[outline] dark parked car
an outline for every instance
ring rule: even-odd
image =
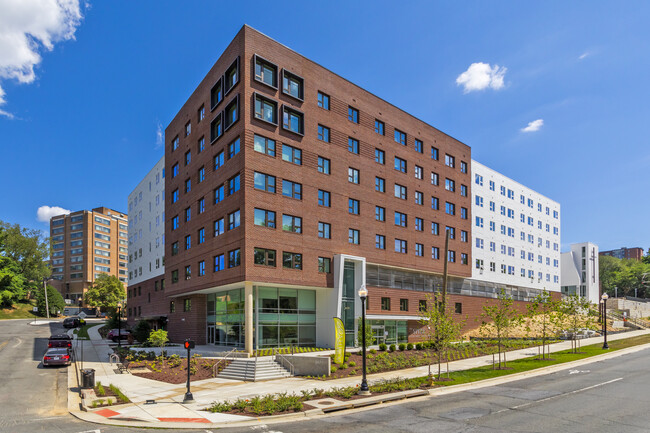
[[[63,327],[66,328],[76,328],[80,326],[81,325],[81,321],[79,317],[69,317],[63,320]]]
[[[72,340],[70,336],[66,334],[60,334],[56,335],[49,336],[48,348],[65,348],[67,349],[72,347]]]
[[[116,342],[118,341],[118,336],[119,334],[119,339],[126,340],[130,334],[130,331],[125,329],[120,329],[118,335],[118,329],[111,329],[108,333],[106,338]]]
[[[44,354],[42,362],[44,367],[54,365],[70,365],[71,361],[71,351],[67,348],[49,348],[45,354]]]

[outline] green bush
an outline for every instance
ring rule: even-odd
[[[135,339],[142,343],[146,342],[151,332],[151,328],[150,323],[144,320],[138,321],[133,330],[133,335]]]
[[[402,343],[400,343],[399,346],[398,345],[400,351],[404,351],[406,348],[406,344]]]
[[[418,350],[422,350],[423,348],[423,344],[421,343],[416,343],[415,347],[417,351]]]
[[[412,350],[414,346],[413,345],[412,343],[408,343],[406,346],[407,350]]]
[[[377,350],[375,349],[371,349],[369,352],[374,355],[375,354],[377,353]]]
[[[330,368],[331,373],[335,373],[338,369],[338,367],[336,366],[331,366],[331,370]]]
[[[396,346],[395,344],[391,344],[389,348],[390,350],[390,352],[395,352],[396,350]]]
[[[384,343],[380,343],[379,346],[379,350],[382,351],[386,351],[387,349],[387,345]]]
[[[105,389],[101,383],[101,382],[98,381],[96,385],[96,394],[103,397],[106,394]]]
[[[348,363],[349,367],[355,367],[356,365],[357,364],[353,361],[349,361]]]

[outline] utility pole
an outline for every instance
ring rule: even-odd
[[[43,278],[44,293],[45,295],[46,307],[47,319],[51,318],[50,317],[49,308],[48,296],[47,291],[47,278]]]

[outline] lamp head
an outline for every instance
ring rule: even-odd
[[[610,297],[606,294],[608,293],[603,293],[603,295],[601,297],[602,300],[605,301]]]
[[[364,285],[362,285],[359,290],[358,293],[358,295],[362,298],[364,298],[368,296],[368,292],[366,286]]]

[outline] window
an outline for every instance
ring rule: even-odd
[[[418,231],[423,231],[423,219],[418,217],[415,217],[415,230]]]
[[[386,311],[390,310],[390,298],[388,297],[382,297],[381,300],[381,310],[386,310]]]
[[[175,230],[179,228],[179,218],[178,216],[174,216],[172,219],[172,230]]]
[[[266,154],[270,156],[275,157],[276,144],[274,140],[255,134],[254,137],[254,150],[258,152]]]
[[[198,275],[200,276],[204,276],[205,274],[205,261],[199,261],[198,266],[199,264],[199,268]]]
[[[259,265],[274,267],[276,266],[276,250],[267,249],[259,248],[254,248],[254,264]]]
[[[224,218],[223,218],[216,220],[214,223],[214,236],[216,237],[224,233],[225,233],[225,225]]]
[[[417,243],[415,245],[415,255],[421,257],[423,256],[423,244]]]
[[[175,178],[179,173],[179,164],[177,163],[172,166],[172,178]]]
[[[262,190],[273,193],[277,192],[276,191],[276,180],[275,176],[268,175],[263,173],[254,172],[254,188]]]
[[[355,154],[359,154],[359,141],[353,138],[349,137],[348,140],[348,151]]]
[[[319,91],[317,97],[317,102],[318,106],[326,110],[329,110],[329,96]]]
[[[228,146],[228,158],[230,159],[234,157],[240,150],[240,139],[238,138],[231,142]]]
[[[431,184],[437,186],[439,185],[439,176],[437,173],[433,172],[431,172]]]
[[[214,272],[222,271],[225,267],[224,262],[224,253],[220,255],[214,256]]]
[[[415,145],[414,143],[415,150],[416,152],[423,153],[423,144],[421,140],[415,139]]]
[[[455,204],[448,202],[446,202],[445,211],[447,214],[451,215],[455,215]]]
[[[326,158],[319,156],[318,159],[318,172],[326,174],[330,174],[330,160]]]
[[[479,175],[480,174],[475,174],[475,182],[477,185],[482,186],[483,184],[483,176]]]
[[[191,191],[191,179],[187,178],[185,182],[185,193],[187,193]]]
[[[431,201],[431,206],[433,210],[439,210],[439,199],[436,197],[432,196]]]
[[[402,145],[406,146],[406,134],[396,129],[395,128],[394,135],[394,140],[398,143],[402,144]]]
[[[385,135],[385,123],[377,119],[375,119],[375,132],[381,135]]]
[[[283,81],[282,92],[286,94],[302,101],[304,97],[304,82],[303,78],[288,71],[283,68],[282,75]]]
[[[448,178],[446,178],[445,181],[445,188],[446,190],[451,192],[455,192],[455,181]]]
[[[461,184],[460,188],[460,192],[461,196],[466,197],[467,197],[468,193],[467,186]]]
[[[445,156],[445,165],[450,166],[448,167],[454,168],[455,166],[455,157],[452,156],[447,154]]]
[[[350,214],[359,215],[360,209],[360,204],[359,200],[349,198],[349,212]]]
[[[240,176],[239,174],[229,179],[228,183],[229,187],[229,195],[232,195],[240,189]]]
[[[176,203],[179,199],[179,191],[180,190],[176,189],[172,192],[172,203]]]
[[[460,169],[461,173],[467,173],[467,163],[463,161],[461,161],[460,165]]]
[[[213,109],[223,100],[222,81],[220,77],[211,89],[211,110],[215,110]]]
[[[282,150],[282,160],[298,165],[302,165],[302,153],[301,149],[297,148],[284,144],[283,143]]]
[[[385,209],[384,207],[376,206],[375,209],[375,219],[378,221],[385,221]]]
[[[449,238],[453,240],[454,238],[455,240],[455,228],[448,226],[446,226],[446,230],[449,234]]]
[[[191,249],[191,235],[186,235],[185,238],[185,250],[187,250]]]
[[[282,220],[282,225],[283,231],[286,231],[300,234],[302,231],[302,218],[300,217],[284,214],[283,213]]]
[[[395,210],[394,217],[394,221],[395,225],[403,227],[407,227],[407,215],[403,213],[396,211]]]
[[[171,252],[172,256],[174,256],[178,254],[179,250],[179,246],[178,241],[174,242],[173,242],[171,246]]]
[[[228,230],[232,230],[240,226],[240,210],[236,210],[236,211],[229,214],[228,215]]]
[[[291,108],[287,106],[283,106],[283,129],[293,132],[300,135],[304,135],[304,117],[303,113]]]
[[[283,180],[282,187],[282,192],[283,196],[289,197],[300,200],[302,199],[302,185],[288,180]]]
[[[188,312],[191,311],[191,299],[187,298],[186,298],[182,301],[184,301],[183,306],[183,310],[184,312]]]
[[[329,258],[322,257],[318,257],[318,272],[321,273],[330,273],[331,271],[331,259]]]
[[[273,211],[255,208],[254,211],[254,225],[270,228],[276,228],[276,213]]]
[[[418,205],[423,205],[423,193],[419,191],[416,191],[415,194],[415,203]]]
[[[395,252],[406,254],[407,252],[407,241],[405,240],[397,239],[396,237],[394,246],[395,248]]]
[[[414,174],[415,178],[419,179],[423,179],[423,170],[421,166],[415,165],[414,168]]]
[[[319,222],[318,225],[318,237],[320,238],[327,239],[331,239],[331,226],[329,223]]]
[[[228,130],[231,126],[237,122],[239,118],[239,96],[237,95],[234,99],[227,104],[224,111],[224,120],[223,118],[224,126],[224,131]]]
[[[283,252],[283,268],[295,269],[302,270],[302,254],[289,252]]]
[[[185,209],[185,222],[187,222],[191,220],[191,207],[189,207]]]
[[[219,138],[222,134],[223,132],[222,117],[220,112],[216,117],[212,120],[210,129],[211,133],[211,142],[213,142]]]
[[[322,190],[318,190],[318,202],[319,206],[329,207],[331,206],[330,197],[330,192]]]
[[[220,151],[214,158],[214,168],[215,172],[217,170],[224,165],[225,161],[225,156],[223,151]]]
[[[400,299],[400,311],[408,311],[408,299]]]
[[[431,231],[432,235],[439,235],[439,223],[435,222],[432,222],[431,225]]]
[[[453,263],[457,262],[456,261],[456,252],[452,250],[449,250],[448,253],[448,262]]]
[[[495,182],[493,181],[489,181],[489,188],[491,191],[495,191]]]
[[[385,152],[382,150],[376,148],[375,151],[375,162],[376,162],[383,165],[385,164]]]
[[[350,106],[348,108],[348,120],[354,123],[359,123],[359,111],[356,109]]]
[[[229,268],[231,268],[236,267],[240,265],[241,256],[240,253],[240,249],[237,249],[229,251],[228,256],[228,264]]]
[[[226,71],[224,75],[224,94],[227,95],[232,88],[238,83],[239,79],[239,56]]]
[[[461,214],[460,212],[461,219],[468,219],[468,212],[467,208],[461,207]]]
[[[191,160],[191,151],[188,150],[185,154],[185,164],[186,166],[190,164]]]
[[[359,244],[359,237],[360,233],[359,230],[350,228],[349,231],[349,235],[348,237],[349,243],[354,244]]]
[[[385,248],[385,236],[383,235],[376,234],[375,241],[375,246],[377,249],[381,249],[384,250]]]
[[[319,124],[318,127],[318,139],[325,142],[329,143],[330,141],[330,130],[329,128]]]
[[[225,195],[224,190],[224,185],[221,185],[214,190],[214,203],[216,204],[220,202],[224,199]]]
[[[395,170],[397,170],[403,173],[407,173],[407,164],[405,160],[398,157],[395,157],[394,162],[394,166]]]
[[[198,182],[200,183],[204,181],[205,179],[205,167],[201,167],[198,171]]]
[[[277,104],[276,102],[257,93],[255,93],[255,112],[254,116],[258,119],[272,124],[277,126]]]
[[[432,259],[437,260],[439,260],[440,255],[439,252],[439,247],[432,247]]]
[[[439,160],[439,152],[438,148],[432,146],[431,149],[431,158],[435,160]]]
[[[468,232],[463,230],[461,230],[461,236],[460,238],[461,242],[468,242]]]
[[[405,200],[406,200],[407,196],[407,188],[404,186],[397,184],[395,184],[394,189],[394,193],[395,197]]]
[[[359,170],[350,167],[348,170],[348,180],[350,183],[359,184]]]
[[[385,192],[385,179],[378,177],[376,177],[375,180],[375,190],[379,192]]]
[[[278,69],[276,65],[257,55],[255,55],[255,80],[265,84],[277,90],[277,71]]]

